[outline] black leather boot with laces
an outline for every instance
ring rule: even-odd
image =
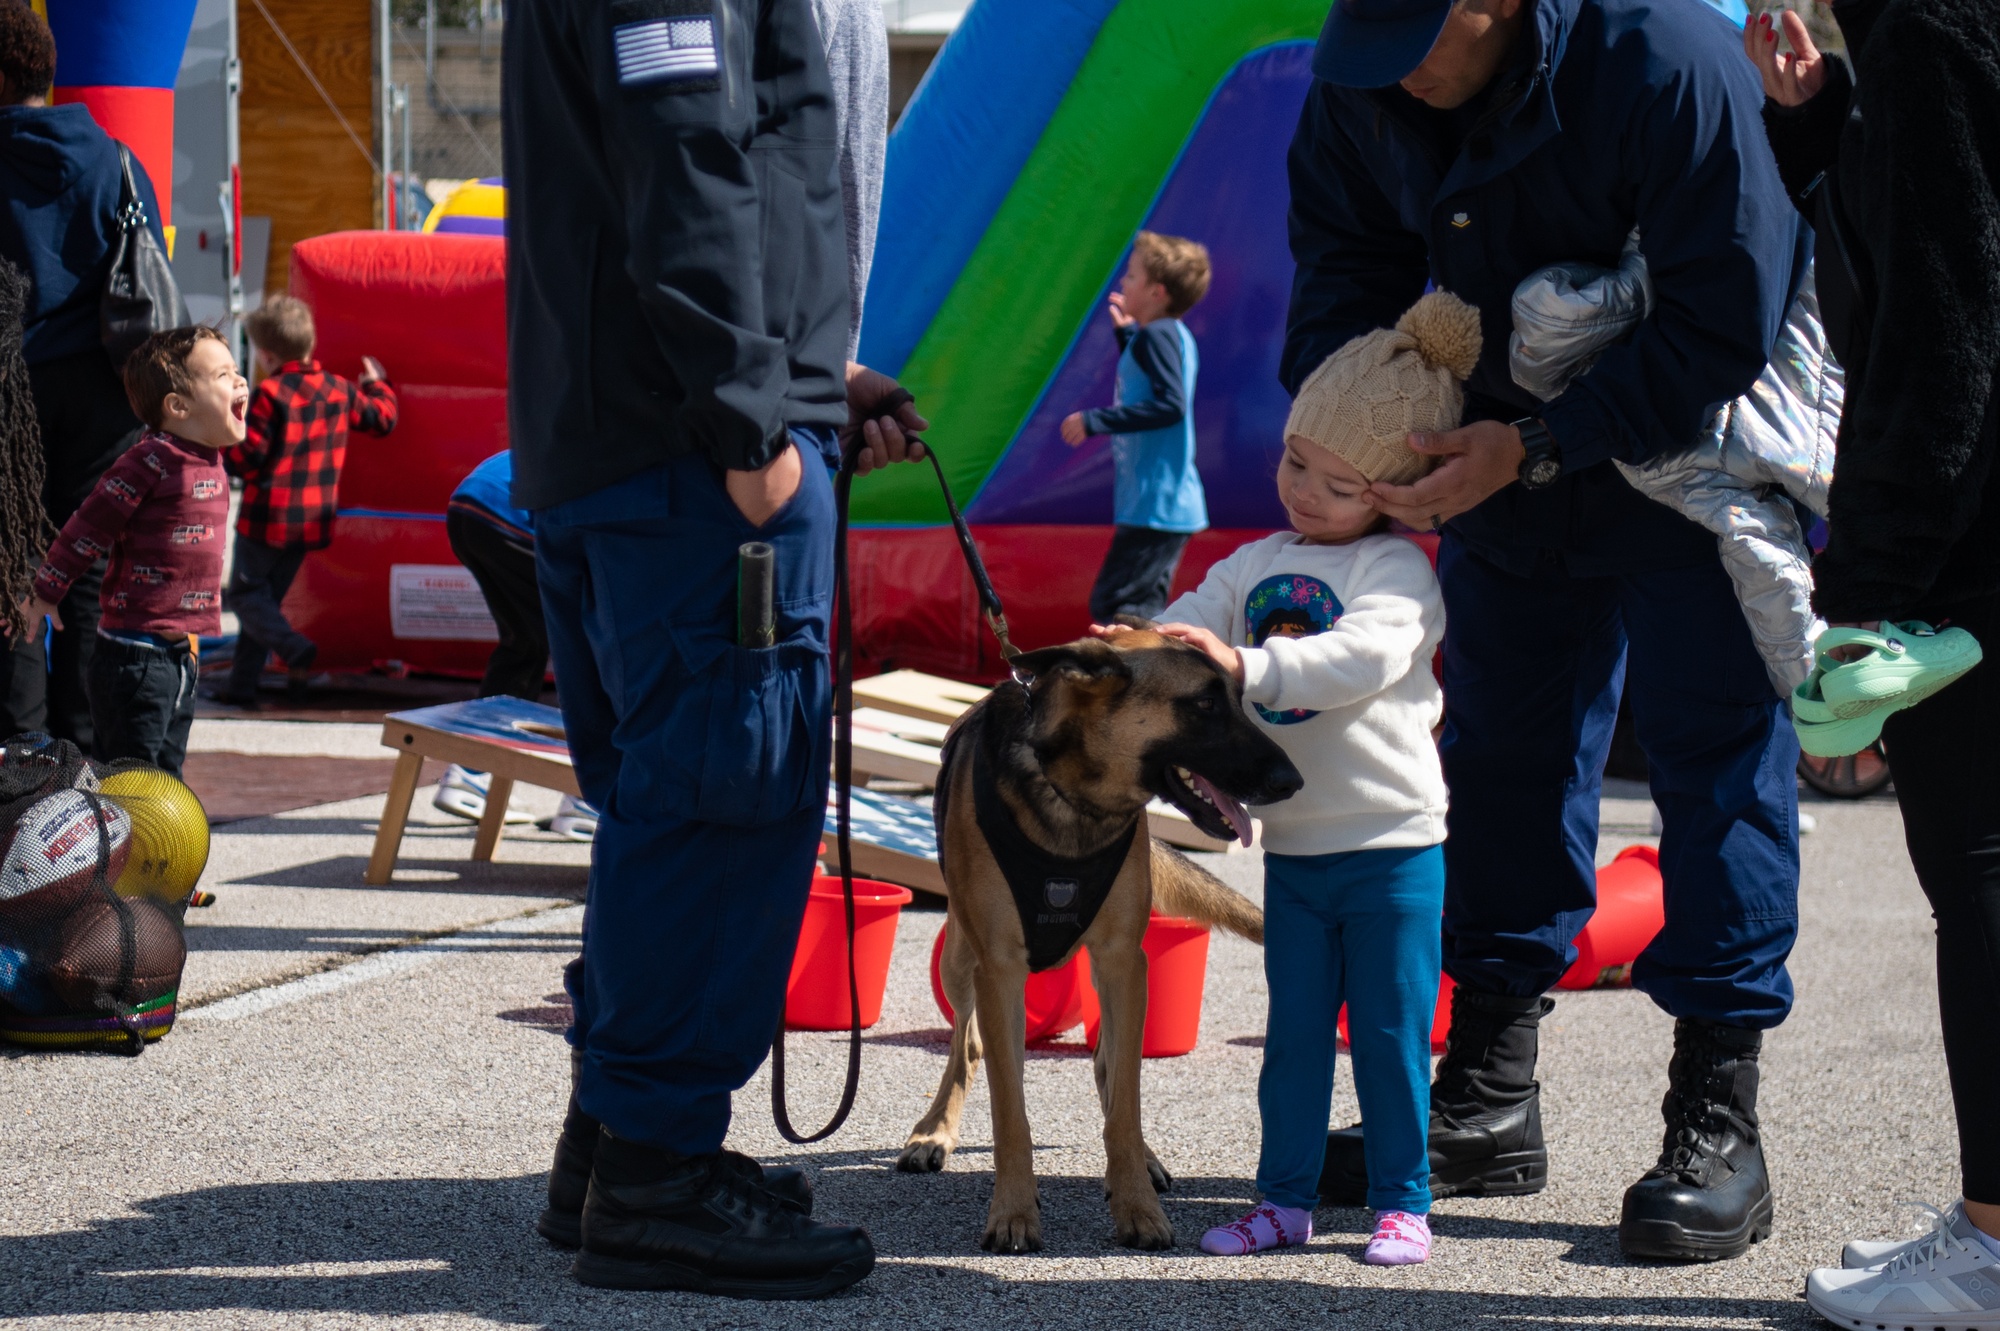
[[[1706,1261],[1736,1257],[1772,1232],[1773,1203],[1756,1110],[1762,1032],[1683,1018],[1675,1026],[1675,1046],[1663,1108],[1665,1132],[1659,1163],[1626,1191],[1619,1233],[1621,1247],[1628,1256],[1661,1260]]]
[[[826,1296],[863,1279],[872,1269],[875,1251],[865,1229],[817,1222],[771,1192],[726,1153],[685,1156],[624,1140],[605,1130],[600,1135],[581,1223],[581,1249],[571,1271],[583,1285],[622,1289],[673,1289],[752,1299],[803,1299]]]
[[[555,1248],[576,1249],[581,1243],[581,1218],[599,1138],[600,1123],[580,1108],[576,1092],[581,1055],[571,1051],[572,1089],[548,1184],[547,1205],[538,1218],[536,1229]],[[755,1177],[768,1191],[804,1215],[810,1215],[813,1207],[813,1184],[801,1169],[787,1167],[762,1167],[750,1157],[727,1151],[721,1153],[742,1171]]]
[[[1547,1184],[1547,1157],[1539,1108],[1539,1083],[1534,1079],[1540,1021],[1554,1006],[1546,997],[1521,998],[1481,993],[1460,986],[1455,988],[1447,1045],[1432,1084],[1428,1140],[1432,1196],[1513,1196],[1540,1192]],[[1364,1151],[1363,1123],[1330,1133],[1320,1186],[1321,1199],[1328,1204],[1367,1206],[1368,1177]]]

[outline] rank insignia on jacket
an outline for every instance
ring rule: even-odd
[[[609,9],[613,23],[611,32],[619,85],[668,84],[664,91],[700,91],[719,87],[719,54],[712,0],[614,0]]]
[[[1469,214],[1463,211],[1452,214],[1451,225],[1457,229],[1463,229],[1469,226],[1471,221]]]

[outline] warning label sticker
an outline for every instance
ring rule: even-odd
[[[400,639],[498,642],[498,632],[475,578],[461,565],[396,565],[390,568],[390,603],[393,636]]]

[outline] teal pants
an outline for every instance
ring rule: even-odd
[[[1324,1159],[1335,1067],[1338,1010],[1346,1003],[1356,1084],[1362,1113],[1371,1208],[1426,1213],[1430,1208],[1428,1147],[1430,1034],[1440,976],[1444,859],[1436,845],[1307,856],[1265,855],[1265,962],[1270,998],[1259,1098],[1262,1138],[1257,1184],[1265,1198],[1276,1205],[1313,1210]]]

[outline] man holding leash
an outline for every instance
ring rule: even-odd
[[[756,1071],[775,1034],[825,811],[832,703],[827,661],[838,431],[888,397],[895,384],[845,361],[851,318],[836,114],[811,0],[520,0],[510,8],[505,53],[513,501],[535,513],[538,571],[568,738],[584,797],[599,810],[581,960],[568,971],[576,1083],[539,1229],[555,1243],[581,1247],[574,1274],[586,1284],[778,1298],[823,1296],[863,1278],[874,1261],[866,1231],[813,1220],[811,1187],[796,1170],[770,1170],[723,1148],[732,1094]],[[753,540],[775,549],[775,646],[739,646],[736,606],[738,547]],[[859,470],[922,453],[901,432],[924,424],[908,406],[861,426]]]
[[[1281,376],[1290,391],[1351,337],[1392,323],[1430,281],[1480,306],[1486,348],[1469,384],[1465,427],[1411,442],[1442,462],[1415,484],[1374,486],[1376,506],[1415,527],[1443,531],[1437,566],[1446,605],[1444,770],[1449,787],[1444,967],[1457,980],[1449,1046],[1432,1085],[1430,1159],[1439,1196],[1538,1192],[1548,1175],[1535,1072],[1538,1025],[1592,907],[1600,780],[1622,689],[1628,689],[1662,819],[1666,925],[1633,968],[1633,983],[1676,1019],[1661,1158],[1625,1195],[1620,1244],[1633,1256],[1686,1260],[1736,1256],[1770,1231],[1771,1199],[1755,1111],[1761,1036],[1789,1012],[1798,868],[1794,738],[1708,532],[1628,486],[1611,461],[1638,462],[1689,445],[1710,410],[1747,390],[1763,368],[1811,253],[1761,134],[1761,88],[1740,60],[1736,30],[1708,6],[1621,0],[1339,0],[1327,21],[1290,159],[1292,248],[1298,265]],[[1510,297],[1529,272],[1561,259],[1613,265],[1635,225],[1658,292],[1653,314],[1559,397],[1543,405],[1509,377]],[[1367,1183],[1357,1128],[1331,1134],[1322,1192],[1357,1202]]]

